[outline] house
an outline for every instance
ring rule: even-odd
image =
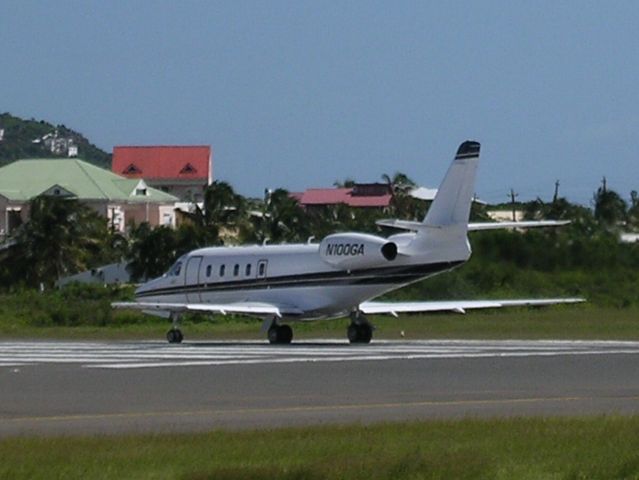
[[[112,171],[117,174],[133,179],[143,179],[148,185],[168,193],[188,202],[202,202],[204,189],[212,183],[212,152],[210,146],[117,146],[113,148]]]
[[[430,188],[418,186],[418,187],[413,188],[407,193],[412,197],[419,200],[423,200],[428,202],[432,202],[437,194],[438,189],[434,188]],[[473,198],[473,204],[486,205],[488,203],[480,199],[475,195]]]
[[[76,158],[55,159],[33,159],[19,160],[0,168],[0,238],[4,237],[28,219],[29,201],[35,197],[45,195],[78,199],[105,217],[117,231],[123,232],[129,222],[149,222],[152,226],[164,225],[175,226],[175,204],[178,200],[176,197],[148,186],[144,180],[125,178]]]
[[[69,157],[76,157],[78,154],[78,147],[75,143],[73,137],[62,137],[57,129],[55,131],[33,140],[32,143],[43,145],[45,149],[56,155],[66,155]]]
[[[497,222],[523,221],[524,217],[524,214],[523,210],[519,209],[514,210],[510,209],[507,210],[503,209],[493,209],[486,212],[489,217],[493,220]]]
[[[303,207],[310,209],[340,204],[344,204],[350,207],[359,208],[369,208],[384,209],[389,207],[392,198],[392,194],[390,186],[384,183],[356,183],[353,187],[341,188],[311,188],[303,192],[291,193],[291,197],[296,199]]]

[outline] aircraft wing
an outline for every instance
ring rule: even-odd
[[[582,298],[550,298],[546,299],[527,299],[505,300],[462,300],[440,301],[414,302],[365,302],[359,305],[359,309],[365,314],[388,314],[396,316],[400,313],[413,313],[446,312],[464,313],[468,310],[475,309],[498,308],[520,306],[545,306],[557,304],[567,304],[580,303],[586,300]]]
[[[281,317],[285,314],[290,315],[298,315],[302,313],[300,310],[286,306],[280,306],[268,303],[246,302],[240,302],[225,304],[193,303],[175,303],[153,302],[114,302],[111,307],[119,309],[130,309],[141,310],[149,313],[158,312],[178,313],[187,312],[193,312],[214,313],[226,315],[229,314],[241,314],[260,317],[267,316],[272,316]]]

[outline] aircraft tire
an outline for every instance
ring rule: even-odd
[[[166,336],[169,343],[181,343],[183,339],[183,335],[181,331],[178,329],[172,329],[168,331]]]
[[[290,325],[281,325],[279,328],[279,334],[281,342],[279,343],[290,344],[293,338],[293,331]]]
[[[357,325],[352,323],[348,326],[347,331],[347,337],[350,343],[356,343],[358,339],[358,332]]]
[[[268,339],[271,344],[287,344],[291,343],[293,337],[293,333],[292,328],[288,325],[277,325],[271,327],[268,331]]]
[[[359,324],[351,323],[347,330],[347,336],[350,343],[362,343],[367,344],[371,342],[373,330],[371,325],[367,324]]]
[[[273,326],[268,330],[267,337],[268,339],[270,344],[275,344],[279,343],[278,326]]]

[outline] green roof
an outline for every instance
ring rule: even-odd
[[[0,194],[12,201],[26,201],[53,189],[59,189],[61,195],[72,195],[81,200],[97,200],[134,202],[173,203],[179,200],[174,196],[157,189],[146,186],[146,195],[136,195],[136,188],[140,183],[141,179],[129,179],[81,160],[75,159],[31,159],[19,160],[0,168]]]

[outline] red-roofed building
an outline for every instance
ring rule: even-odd
[[[356,184],[352,187],[346,188],[330,188],[320,189],[312,188],[300,193],[295,193],[291,194],[303,207],[310,208],[341,204],[357,208],[377,208],[382,209],[387,208],[390,204],[392,197],[390,186],[386,184],[373,183],[371,184]]]
[[[143,178],[147,184],[178,197],[185,201],[202,201],[204,189],[212,183],[212,152],[210,146],[116,146],[113,150],[112,169],[114,173],[130,178]]]

